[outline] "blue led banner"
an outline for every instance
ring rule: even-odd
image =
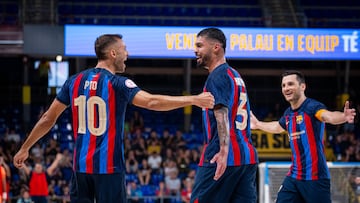
[[[218,27],[225,32],[227,43],[226,57],[236,59],[297,59],[320,60],[360,60],[359,30],[353,29],[327,29],[283,28],[240,28]],[[178,27],[156,26],[133,26],[65,25],[65,56],[95,56],[94,49],[94,42],[97,37],[103,34],[122,34],[129,53],[129,58],[194,58],[194,46],[196,35],[203,27]]]

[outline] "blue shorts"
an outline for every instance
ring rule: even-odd
[[[277,197],[276,203],[331,203],[330,184],[330,179],[310,180],[297,180],[290,177],[286,177],[283,182],[279,190]]]
[[[78,173],[74,173],[71,179],[70,192],[71,203],[93,203],[95,199],[97,203],[98,202],[120,202],[126,203],[127,199],[126,196],[125,177],[125,173],[103,174],[92,174]]]
[[[226,169],[224,173],[219,180],[215,181],[213,178],[215,174],[216,167],[199,167],[196,173],[195,182],[192,192],[190,203],[236,203],[241,202],[252,203],[256,203],[257,199],[256,175],[257,169],[257,164],[252,165],[246,165],[238,167],[233,166]]]

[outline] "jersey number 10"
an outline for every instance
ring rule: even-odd
[[[96,136],[100,136],[106,131],[107,121],[107,117],[106,104],[104,100],[100,97],[98,96],[92,96],[87,100],[86,101],[86,96],[82,95],[74,99],[74,105],[78,107],[78,133],[83,134],[87,133],[86,132],[86,128],[88,128],[89,132],[94,135]],[[99,119],[95,118],[95,110],[97,106],[98,112],[98,118]]]

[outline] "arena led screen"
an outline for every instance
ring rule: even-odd
[[[359,30],[353,29],[309,29],[289,28],[239,28],[219,27],[226,34],[227,42],[226,57],[236,59],[296,59],[319,60],[360,60],[360,50]],[[65,25],[65,56],[95,56],[94,49],[94,42],[97,37],[103,34],[121,34],[126,44],[130,58],[193,58],[196,35],[203,27],[180,27],[158,26],[123,26]]]

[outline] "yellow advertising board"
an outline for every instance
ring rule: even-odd
[[[291,158],[291,151],[289,142],[288,135],[287,133],[275,134],[268,133],[260,130],[252,130],[251,135],[252,133],[252,139],[253,143],[257,150],[260,159],[261,158],[277,158],[282,159],[287,158],[287,159]]]

